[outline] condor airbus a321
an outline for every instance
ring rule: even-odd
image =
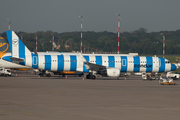
[[[94,79],[96,78],[96,74],[101,74],[102,76],[119,77],[120,73],[123,72],[165,72],[172,71],[176,69],[176,66],[166,59],[158,57],[149,57],[143,56],[145,57],[133,56],[124,56],[117,54],[98,54],[100,55],[94,54],[75,54],[57,53],[35,54],[29,51],[29,50],[22,42],[14,32],[15,31],[6,31],[11,51],[11,56],[4,56],[3,59],[7,61],[30,67],[42,70],[47,70],[56,72],[57,71],[75,71],[86,72],[90,73],[85,77],[88,79]]]

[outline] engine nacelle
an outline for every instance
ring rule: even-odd
[[[107,69],[107,76],[112,77],[119,77],[120,75],[120,69],[116,69],[115,68],[111,69]]]

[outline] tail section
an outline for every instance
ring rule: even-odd
[[[30,55],[31,53],[29,50],[19,38],[15,33],[14,31],[7,31],[6,34],[7,32],[8,41],[9,43],[12,56],[13,57],[17,58],[21,58],[25,59],[25,55]]]
[[[7,35],[10,48],[12,57],[10,58],[13,62],[13,60],[17,62],[22,65],[26,65],[30,67],[32,66],[32,63],[34,56],[38,57],[38,56],[32,53],[31,52],[24,44],[20,39],[15,33],[14,31],[6,31]]]

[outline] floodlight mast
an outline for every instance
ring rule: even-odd
[[[10,23],[11,23],[9,18],[8,20],[7,18],[8,24],[8,31],[10,31]]]
[[[52,35],[52,51],[54,51],[54,32]]]
[[[119,44],[120,32],[120,14],[116,14],[118,17],[118,55],[119,53]]]
[[[38,40],[37,36],[37,32],[36,35],[36,54],[37,52],[37,38]]]
[[[84,17],[80,16],[79,16],[81,19],[81,54],[82,52],[82,20],[83,22],[82,18]]]
[[[163,59],[165,56],[165,31],[163,34]]]

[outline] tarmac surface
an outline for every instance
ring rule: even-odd
[[[28,73],[22,72],[17,72],[17,77],[15,72],[12,77],[0,77],[0,120],[121,120],[167,120],[176,120],[180,119],[180,81],[175,79],[176,85],[159,85],[158,81],[143,81],[140,76],[134,76],[132,75],[126,80],[121,76],[118,81],[117,78],[112,78],[108,77],[104,78],[98,78],[95,80],[84,79],[84,82],[82,77],[78,77],[70,76],[66,79],[60,76],[55,76],[54,74],[51,78],[46,77],[38,78],[38,75],[31,74],[29,71]]]

